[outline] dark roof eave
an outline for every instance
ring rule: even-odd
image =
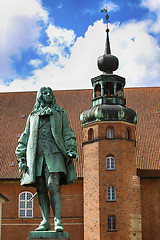
[[[137,175],[141,178],[160,178],[160,170],[148,169],[137,169]]]

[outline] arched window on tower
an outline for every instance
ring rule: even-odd
[[[95,96],[97,97],[101,96],[101,85],[99,84],[98,83],[95,87]]]
[[[121,97],[122,95],[122,90],[121,92],[122,86],[122,85],[118,83],[117,85],[117,89],[116,93],[117,91],[117,96]]]
[[[131,137],[131,131],[128,127],[125,131],[125,137],[126,139],[130,139]]]
[[[111,127],[107,129],[107,137],[108,139],[112,139],[113,137],[113,127],[112,129]]]
[[[94,132],[92,128],[91,127],[88,131],[88,139],[89,141],[94,140]]]
[[[116,216],[114,215],[109,215],[108,218],[108,231],[115,231],[116,229]]]
[[[106,170],[115,170],[115,158],[112,156],[108,156],[106,159]]]
[[[114,87],[112,83],[108,82],[104,84],[104,95],[107,96],[113,96],[114,94]]]
[[[29,201],[30,199],[33,195],[32,193],[28,192],[23,192],[19,194],[19,218],[32,218],[33,216],[33,200]]]
[[[107,201],[116,201],[116,190],[114,186],[109,186],[107,189]]]

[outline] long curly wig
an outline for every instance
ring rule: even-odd
[[[36,101],[36,102],[33,108],[33,112],[32,110],[31,114],[38,112],[38,111],[46,106],[46,104],[43,100],[43,96],[42,98],[43,92],[47,89],[49,89],[52,96],[52,101],[50,105],[50,108],[53,109],[57,110],[58,111],[65,111],[62,108],[57,105],[55,95],[53,93],[52,89],[49,87],[43,87],[37,92]]]

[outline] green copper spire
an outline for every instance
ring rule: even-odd
[[[105,54],[111,54],[110,44],[109,39],[109,33],[108,22],[109,16],[107,12],[109,12],[107,10],[107,6],[106,9],[101,10],[101,13],[106,13],[105,18],[106,18],[107,28],[106,27],[107,36],[106,41]]]
[[[93,122],[98,121],[124,121],[132,123],[136,123],[137,119],[136,114],[133,110],[126,107],[126,99],[124,98],[124,94],[125,78],[112,73],[117,70],[119,65],[119,62],[117,57],[111,54],[111,51],[109,39],[109,33],[108,22],[109,16],[107,12],[107,8],[100,11],[106,14],[107,27],[106,32],[107,33],[106,40],[104,55],[99,57],[97,62],[99,70],[104,73],[91,79],[93,90],[92,108],[83,112],[80,117],[80,119],[83,125]]]
[[[97,62],[99,70],[102,71],[107,74],[112,74],[113,72],[114,71],[118,69],[119,63],[118,58],[116,56],[112,55],[111,56],[111,51],[109,37],[109,33],[108,22],[109,16],[107,12],[107,9],[104,9],[100,11],[104,13],[107,13],[105,17],[107,22],[107,26],[106,31],[107,35],[106,37],[106,41],[104,55],[99,57]]]

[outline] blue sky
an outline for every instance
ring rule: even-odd
[[[104,0],[42,0],[6,0],[0,2],[0,88],[1,92],[18,91],[34,91],[43,86],[51,86],[53,90],[66,89],[82,89],[91,88],[91,78],[101,74],[97,67],[97,58],[104,53],[106,23],[105,22],[105,14],[101,14],[101,10],[107,6],[109,17],[110,39],[112,54],[118,56],[120,64],[119,69],[114,73],[126,77],[126,87],[131,87],[160,86],[160,0],[114,0],[110,1]]]

